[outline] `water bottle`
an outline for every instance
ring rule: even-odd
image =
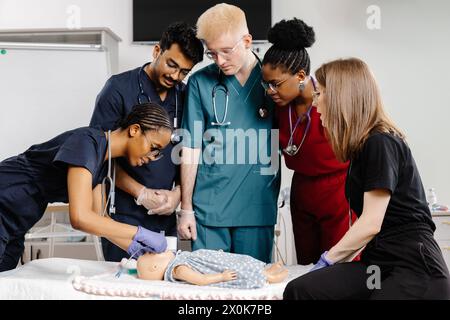
[[[429,190],[428,188],[427,198],[427,202],[431,212],[432,211],[433,211],[435,206],[437,205],[437,196],[434,188],[430,188]]]

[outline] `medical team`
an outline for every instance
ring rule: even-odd
[[[243,11],[238,7],[222,3],[207,10],[198,19],[196,29],[182,22],[172,23],[153,50],[153,61],[135,69],[111,77],[97,97],[90,126],[69,131],[0,163],[0,272],[16,268],[24,249],[24,234],[42,217],[48,202],[68,202],[71,222],[75,228],[100,236],[106,260],[115,261],[149,252],[163,252],[168,245],[162,233],[192,240],[192,249],[217,249],[250,255],[264,262],[270,263],[277,212],[277,201],[280,185],[279,154],[283,154],[287,166],[295,171],[292,183],[291,206],[298,261],[302,264],[316,263],[309,273],[290,282],[285,290],[284,299],[341,299],[350,298],[373,299],[450,299],[450,275],[433,235],[435,227],[428,208],[419,174],[404,136],[384,111],[376,83],[367,65],[359,59],[336,60],[321,66],[316,72],[316,79],[310,75],[310,60],[307,50],[315,41],[314,29],[297,19],[279,21],[269,32],[269,41],[273,44],[261,61],[251,50],[252,40]],[[112,182],[117,188],[115,213],[105,214],[100,185],[111,170],[113,158],[116,175]],[[371,290],[366,287],[369,265],[379,266],[382,274],[381,289]],[[206,56],[214,62],[191,75],[186,88],[182,81],[203,57],[205,44]],[[181,164],[176,163],[172,152],[181,139]],[[239,133],[251,138],[239,140]]]

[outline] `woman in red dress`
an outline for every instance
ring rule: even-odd
[[[353,222],[357,218],[350,210],[345,194],[345,182],[349,163],[342,163],[337,160],[328,141],[314,102],[316,87],[315,81],[310,74],[310,59],[306,49],[315,42],[314,30],[301,20],[295,18],[289,21],[283,20],[274,25],[269,31],[268,38],[272,45],[263,58],[263,84],[268,94],[276,104],[279,123],[280,144],[287,167],[295,171],[291,185],[291,212],[298,263],[305,265],[317,262],[321,254],[336,244],[348,230],[350,225],[350,215]]]

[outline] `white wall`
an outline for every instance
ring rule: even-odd
[[[317,35],[317,42],[310,51],[314,69],[324,62],[334,58],[345,56],[356,56],[365,60],[372,68],[379,82],[386,106],[392,117],[407,134],[425,186],[437,188],[438,197],[444,202],[450,203],[450,168],[447,160],[450,155],[449,145],[448,122],[450,118],[450,91],[447,87],[450,82],[450,2],[443,0],[342,0],[338,1],[326,0],[274,0],[273,5],[273,22],[278,21],[283,18],[299,17],[314,27]],[[150,59],[151,47],[136,45],[132,45],[132,0],[39,0],[0,0],[0,29],[13,28],[47,28],[66,27],[69,15],[66,11],[71,4],[80,7],[81,27],[109,27],[123,39],[119,46],[119,70],[123,71],[137,66]],[[381,30],[369,30],[366,26],[366,21],[369,16],[365,11],[369,5],[377,5],[381,10]],[[288,184],[290,173],[284,173],[284,184]]]
[[[68,11],[72,5],[80,7],[80,17],[81,27],[109,27],[123,40],[119,45],[120,58],[119,61],[119,70],[125,70],[135,67],[145,61],[150,60],[151,54],[151,48],[146,46],[132,45],[132,0],[43,0],[36,1],[30,0],[0,0],[0,29],[21,28],[65,28],[73,15]]]
[[[450,18],[450,2],[443,0],[428,1],[424,0],[346,0],[334,1],[328,0],[302,1],[276,0],[274,7],[274,21],[295,16],[301,18],[314,27],[318,39],[310,51],[314,70],[322,63],[338,57],[355,56],[362,58],[370,65],[379,83],[386,108],[395,121],[405,132],[426,188],[435,187],[440,201],[450,204],[450,136],[449,132],[450,110]],[[366,21],[369,16],[365,11],[369,5],[378,5],[381,11],[381,30],[369,30],[366,26]]]

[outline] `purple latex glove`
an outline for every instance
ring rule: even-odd
[[[130,256],[134,255],[136,258],[142,255],[147,252],[160,253],[165,251],[167,247],[167,240],[163,234],[151,231],[139,226],[137,232],[133,238],[133,240],[129,247],[128,246],[127,252]]]
[[[334,263],[326,259],[326,254],[327,256],[328,251],[325,251],[321,256],[319,260],[313,267],[309,272],[315,271],[323,268],[326,267],[333,265]]]

